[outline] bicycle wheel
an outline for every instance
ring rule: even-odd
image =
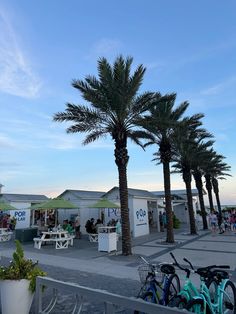
[[[189,310],[187,311],[199,314],[211,314],[211,312],[209,308],[208,304],[206,304],[206,309],[203,308],[205,308],[204,304],[204,300],[202,299],[193,299],[189,301],[186,306],[186,310]]]
[[[142,294],[144,295],[140,295],[139,298],[140,298],[147,302],[154,303],[156,304],[156,302],[157,304],[156,299],[152,291],[149,291],[144,293]],[[135,314],[145,314],[145,313],[135,310],[134,313]]]
[[[185,309],[186,307],[187,301],[184,297],[180,296],[175,296],[177,297],[173,297],[168,304],[169,307],[176,307],[181,309]]]
[[[210,295],[211,299],[212,304],[213,303],[217,303],[218,296],[217,293],[218,285],[219,285],[215,279],[211,279],[206,282],[206,285],[209,290]]]
[[[236,314],[236,289],[233,283],[229,280],[228,280],[224,288],[224,290],[221,294],[222,302],[222,308],[220,312],[221,313],[231,313]]]
[[[174,297],[179,293],[180,289],[180,282],[179,278],[177,274],[173,274],[169,277],[169,281],[168,285],[165,290],[165,304],[167,305],[173,298]]]

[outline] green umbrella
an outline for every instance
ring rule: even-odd
[[[36,204],[30,207],[32,209],[67,209],[74,209],[79,207],[74,205],[68,201],[63,199],[64,198],[54,198],[40,204]]]
[[[54,198],[40,204],[36,204],[30,207],[31,209],[36,210],[46,210],[55,209],[56,211],[55,224],[57,224],[57,210],[60,209],[75,209],[79,207],[74,205],[68,201],[63,199],[64,198]]]
[[[8,203],[1,201],[0,202],[0,210],[5,211],[12,210],[16,210],[18,209],[14,207]]]
[[[96,203],[93,205],[89,206],[89,208],[120,208],[120,206],[106,199],[102,199],[100,200]]]

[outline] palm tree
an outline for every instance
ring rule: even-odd
[[[198,191],[199,202],[200,204],[201,213],[203,224],[203,229],[206,230],[208,229],[207,217],[206,219],[207,214],[205,208],[203,193],[203,183],[202,179],[203,173],[203,167],[205,166],[205,162],[209,159],[209,155],[211,155],[211,153],[208,149],[213,143],[213,141],[209,141],[205,143],[201,143],[200,145],[196,145],[196,154],[197,158],[193,159],[192,172],[195,182],[196,187]],[[212,137],[212,135],[210,134],[205,134],[204,137]]]
[[[178,122],[186,110],[189,104],[186,102],[184,102],[174,109],[175,102],[176,98],[176,94],[172,94],[157,98],[155,105],[150,108],[148,116],[147,114],[141,122],[141,125],[149,132],[150,136],[150,141],[144,146],[153,145],[158,145],[158,152],[154,153],[155,158],[153,159],[154,161],[158,160],[163,166],[164,185],[165,195],[165,206],[167,221],[167,228],[166,243],[173,243],[174,241],[173,223],[172,210],[171,189],[170,172],[170,163],[172,159],[172,150],[171,137],[176,126]]]
[[[176,129],[173,137],[175,154],[173,159],[175,163],[173,166],[174,170],[173,172],[182,173],[183,181],[185,182],[187,198],[187,205],[189,214],[190,230],[191,235],[197,233],[195,222],[193,205],[192,198],[192,190],[191,186],[192,178],[192,170],[194,166],[194,162],[202,150],[199,149],[199,145],[205,145],[201,143],[203,134],[205,133],[205,130],[197,127],[201,125],[200,119],[204,116],[201,114],[197,114],[189,118],[185,118],[179,125]]]
[[[231,167],[226,163],[222,161],[226,158],[223,156],[218,154],[214,151],[212,150],[211,154],[211,158],[209,159],[207,164],[205,166],[205,178],[207,178],[206,185],[208,182],[208,187],[210,184],[213,189],[216,199],[219,216],[218,219],[219,219],[218,223],[220,227],[222,220],[222,214],[220,201],[219,194],[219,190],[218,179],[224,179],[224,176],[229,176],[231,175],[226,172],[230,171]],[[212,193],[211,196],[212,205],[213,207]]]
[[[90,104],[86,105],[76,105],[68,103],[65,112],[60,112],[55,114],[53,119],[60,122],[67,121],[75,123],[66,129],[68,133],[87,133],[83,145],[88,144],[108,135],[112,137],[115,147],[114,153],[115,157],[115,162],[118,168],[121,212],[122,228],[122,251],[123,255],[132,255],[128,201],[127,165],[129,159],[127,147],[127,143],[128,137],[138,145],[142,145],[139,138],[145,138],[145,132],[138,127],[136,122],[140,116],[148,109],[156,96],[156,94],[148,92],[138,95],[138,92],[143,80],[145,69],[143,65],[139,65],[131,75],[131,67],[133,59],[129,57],[125,59],[120,55],[111,66],[105,58],[98,59],[98,78],[89,75],[83,80],[73,80],[72,86],[80,91],[83,98]]]

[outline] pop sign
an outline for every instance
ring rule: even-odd
[[[30,227],[30,210],[22,210],[18,209],[20,210],[14,210],[10,211],[10,213],[11,217],[15,217],[16,219],[16,229],[26,228]]]

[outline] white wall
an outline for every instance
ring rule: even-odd
[[[133,215],[133,236],[136,237],[144,235],[149,234],[148,212],[147,204],[147,201],[148,200],[144,199],[133,198],[133,211],[132,209]]]

